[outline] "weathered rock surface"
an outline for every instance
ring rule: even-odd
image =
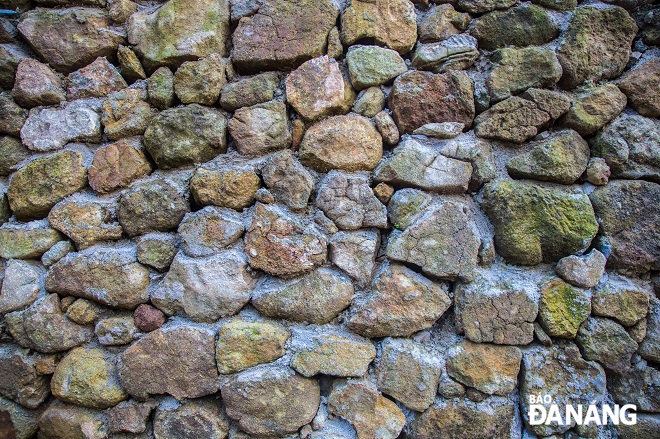
[[[147,101],[148,95],[147,91],[142,89],[126,89],[111,94],[104,102],[102,106],[102,115],[101,120],[104,126],[104,134],[111,140],[117,140],[125,137],[141,135],[145,132],[155,114],[152,110]]]
[[[233,111],[239,108],[251,106],[273,100],[275,94],[275,90],[278,86],[280,79],[279,73],[273,72],[268,72],[250,77],[240,79],[235,82],[229,83],[223,87],[220,99],[220,104],[222,108],[228,111]]]
[[[354,300],[351,310],[351,315],[347,325],[352,331],[367,337],[402,336],[409,336],[414,333],[431,327],[451,305],[451,301],[447,294],[448,288],[446,283],[433,282],[403,265],[393,264],[382,267],[376,276],[372,285],[370,292],[363,297],[358,297]]]
[[[151,394],[167,393],[178,399],[187,398],[195,398],[217,392],[218,373],[214,357],[215,349],[214,333],[192,327],[177,327],[179,328],[161,329],[152,332],[132,345],[122,353],[119,365],[120,383],[129,394],[139,399],[145,399]]]
[[[470,33],[479,40],[479,46],[484,49],[493,50],[508,46],[540,46],[551,41],[559,35],[559,29],[544,9],[534,5],[525,5],[502,11],[491,12],[476,19],[470,26]],[[561,68],[559,73],[561,77]]]
[[[41,257],[45,252],[62,239],[62,235],[54,229],[50,227],[48,223],[43,221],[34,221],[25,225],[7,224],[0,227],[0,257],[8,259],[14,258],[19,259],[32,259]]]
[[[289,129],[288,116],[286,106],[283,102],[272,102],[238,109],[228,124],[229,133],[234,140],[234,145],[241,154],[250,156],[263,155],[269,152],[285,149],[291,145],[291,136]]]
[[[88,201],[74,195],[62,201],[53,207],[47,217],[52,226],[72,239],[80,250],[90,247],[98,242],[116,240],[122,237],[123,229],[116,220],[116,206],[109,203]]]
[[[20,310],[30,305],[37,299],[42,286],[42,279],[44,274],[44,270],[31,262],[9,259],[4,267],[4,276],[2,280],[2,287],[0,291],[0,313],[5,314],[9,312]]]
[[[210,256],[229,246],[238,240],[245,230],[239,215],[235,211],[211,206],[207,206],[201,210],[186,215],[179,226],[178,233],[183,251],[188,255],[194,257]]]
[[[0,136],[0,176],[7,176],[18,169],[20,163],[30,155],[29,151],[22,143],[20,139],[10,136]]]
[[[602,86],[587,90],[577,95],[571,103],[571,107],[566,115],[560,121],[561,125],[573,129],[583,136],[592,134],[600,129],[622,112],[626,105],[626,97],[614,84],[609,84]]]
[[[660,114],[660,98],[657,91],[660,86],[660,61],[656,59],[651,59],[622,76],[618,84],[619,89],[625,93],[628,98],[630,105],[642,116],[659,118]]]
[[[116,346],[125,345],[131,343],[138,333],[138,330],[134,323],[134,319],[132,313],[124,313],[116,316],[103,319],[98,322],[95,327],[95,334],[102,345],[107,346]]]
[[[188,61],[183,63],[176,72],[174,78],[174,87],[175,93],[179,99],[184,104],[188,104],[195,103],[203,105],[212,105],[218,101],[222,88],[227,82],[225,73],[226,65],[226,60],[222,59],[220,55],[215,53],[197,61]]]
[[[107,428],[105,424],[105,418],[100,411],[77,406],[58,403],[50,405],[43,413],[39,420],[39,434],[46,438],[58,438],[65,437],[73,439],[83,439],[86,437],[102,437],[102,435],[107,434]]]
[[[504,181],[488,184],[485,189],[482,207],[495,227],[495,243],[498,253],[511,262],[523,265],[535,265],[543,261],[551,262],[586,248],[597,233],[598,228],[592,207],[586,195],[561,189],[547,188],[531,183]]]
[[[594,315],[611,318],[623,325],[627,327],[634,325],[646,316],[649,310],[649,303],[650,291],[627,278],[612,275],[607,277],[607,281],[599,285],[592,293],[592,312]]]
[[[291,367],[304,376],[309,377],[319,374],[344,377],[360,377],[366,374],[368,367],[376,355],[376,349],[369,341],[348,334],[320,333],[313,333],[310,341],[305,341],[303,347],[297,349],[291,360]]]
[[[647,321],[647,325],[646,336],[639,346],[639,353],[644,359],[657,363],[660,359],[660,344],[657,337],[660,335],[660,302],[657,298],[653,297],[650,303],[649,313]]]
[[[69,101],[89,98],[104,97],[113,92],[121,90],[127,87],[127,84],[116,68],[104,57],[99,57],[88,65],[69,74],[66,79],[67,97]]]
[[[277,201],[282,202],[292,209],[301,209],[307,206],[308,201],[314,185],[314,180],[310,174],[294,157],[290,150],[285,150],[272,155],[267,164],[262,171],[262,175],[264,182]]]
[[[204,322],[213,322],[222,317],[230,316],[236,313],[249,301],[253,282],[252,278],[247,270],[247,260],[243,254],[230,250],[205,258],[192,258],[180,253],[175,257],[167,274],[158,288],[151,293],[151,302],[167,315],[183,314],[195,321]]]
[[[605,270],[606,258],[600,251],[594,249],[584,256],[579,256],[571,255],[559,260],[555,269],[557,275],[567,282],[578,287],[585,288],[593,288],[598,284]]]
[[[9,134],[15,136],[20,136],[20,131],[27,117],[27,112],[14,101],[10,93],[6,92],[0,94],[0,109],[4,117],[0,121],[0,133]]]
[[[178,250],[176,236],[165,233],[152,233],[142,236],[137,239],[137,244],[136,248],[137,260],[141,263],[147,265],[160,271],[167,271]]]
[[[459,0],[458,7],[462,10],[475,14],[480,14],[498,9],[506,9],[512,6],[516,2],[512,0]]]
[[[469,14],[457,12],[451,4],[444,4],[440,5],[435,5],[431,8],[418,27],[419,40],[424,43],[442,41],[455,34],[459,34],[466,29],[470,21]]]
[[[161,439],[175,437],[184,439],[202,437],[213,439],[221,439],[227,437],[229,430],[229,421],[220,404],[212,399],[188,401],[174,407],[164,403],[156,409],[154,417],[154,438]]]
[[[477,49],[477,41],[474,37],[464,34],[459,35],[453,35],[443,41],[437,43],[423,44],[418,44],[412,58],[412,65],[420,69],[427,70],[437,73],[443,73],[449,71],[466,69],[473,65],[479,56],[479,52]]]
[[[5,344],[0,349],[0,395],[11,400],[16,402],[24,407],[32,409],[36,408],[47,399],[50,394],[49,377],[39,374],[37,370],[37,363],[43,356],[36,353],[30,353],[29,349],[24,349],[12,344]]]
[[[147,87],[149,102],[155,107],[160,110],[165,110],[171,107],[174,102],[175,97],[174,86],[174,76],[171,70],[167,67],[160,67],[149,78]]]
[[[128,83],[131,84],[139,80],[143,80],[147,78],[145,71],[140,61],[134,51],[127,47],[120,45],[117,52],[117,56],[121,69],[121,73]],[[129,0],[120,0],[118,1],[114,1],[113,4],[124,3],[128,2],[133,3]]]
[[[118,308],[133,309],[138,305],[148,301],[149,271],[145,267],[135,261],[135,257],[128,251],[109,249],[94,249],[70,254],[51,267],[46,278],[46,290],[51,292],[94,300],[102,304]]]
[[[91,165],[88,171],[89,177],[89,184],[91,188],[100,193],[106,193],[126,187],[134,181],[151,173],[152,167],[143,151],[132,141],[121,140],[117,142],[97,150]]]
[[[576,343],[580,346],[584,359],[597,361],[607,369],[616,372],[624,372],[631,367],[631,358],[633,354],[637,349],[638,345],[628,334],[622,326],[606,318],[596,317],[589,317],[579,328],[576,338]]]
[[[230,166],[222,166],[218,168],[206,167],[199,168],[192,177],[190,186],[191,192],[196,202],[202,205],[212,205],[239,210],[250,206],[254,203],[256,191],[260,188],[261,184],[259,177],[252,169],[235,168]]]
[[[404,61],[396,51],[389,49],[376,46],[366,46],[356,45],[350,47],[347,53],[346,59],[352,84],[358,91],[369,87],[382,85],[388,82],[407,71],[408,69]]]
[[[12,435],[16,439],[29,439],[37,433],[40,411],[34,411],[23,407],[11,401],[4,398],[0,398],[0,417],[3,420],[2,429],[3,434]]]
[[[12,96],[17,103],[23,107],[30,108],[40,106],[56,105],[65,100],[66,100],[61,79],[57,76],[49,66],[32,59],[26,58],[18,65],[16,73]]]
[[[329,245],[329,257],[330,261],[359,283],[363,284],[369,281],[375,265],[375,260],[377,251],[380,245],[380,236],[379,232],[372,230],[360,230],[358,231],[342,231],[335,234],[330,238]]]
[[[591,309],[591,302],[589,292],[579,289],[567,284],[559,279],[555,279],[541,286],[541,293],[539,303],[539,321],[548,335],[556,337],[569,338],[574,338],[582,322],[589,316]]]

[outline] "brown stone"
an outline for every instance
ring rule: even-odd
[[[429,72],[415,71],[400,76],[395,80],[389,100],[392,115],[401,133],[411,133],[418,128],[429,123],[454,122],[464,123],[466,127],[471,126],[475,115],[474,96],[474,86],[468,76],[463,72],[451,72],[443,74],[434,74]]]
[[[451,4],[443,4],[432,7],[424,18],[419,27],[419,40],[423,43],[438,42],[446,39],[455,34],[459,34],[466,29],[470,21],[469,14],[457,12]]]
[[[244,107],[236,110],[228,125],[230,135],[234,140],[234,144],[239,153],[250,156],[257,156],[266,154],[270,152],[284,149],[289,147],[291,143],[291,135],[289,130],[288,115],[286,104],[282,102],[271,102],[248,107]]]
[[[253,204],[256,191],[260,188],[260,180],[256,173],[252,170],[232,169],[228,168],[219,169],[211,169],[199,168],[194,175],[191,181],[191,192],[196,202],[203,205],[212,205],[240,210]]]
[[[151,165],[142,150],[137,148],[130,140],[121,140],[116,143],[111,144],[96,151],[92,164],[89,170],[89,184],[96,192],[103,193],[107,193],[122,188],[126,187],[132,182],[151,173],[152,169]]]
[[[151,120],[156,114],[147,102],[147,94],[146,90],[138,89],[127,89],[112,94],[103,102],[101,120],[104,126],[105,135],[111,140],[117,140],[125,137],[143,135]]]
[[[354,336],[330,333],[313,333],[310,340],[293,355],[290,366],[303,375],[309,377],[319,374],[334,376],[347,377],[351,376],[358,377],[365,375],[369,365],[376,356],[376,350],[371,342]]]
[[[69,74],[66,79],[67,95],[67,99],[70,100],[99,97],[104,97],[111,93],[127,87],[126,82],[114,66],[108,62],[107,58],[103,57],[99,57],[95,61],[83,68]]]
[[[392,117],[389,113],[385,111],[381,111],[374,117],[374,121],[378,130],[383,138],[384,143],[390,146],[396,145],[399,141],[400,137],[399,131]]]
[[[120,45],[117,52],[118,59],[121,69],[121,74],[129,84],[133,83],[136,81],[146,79],[146,74],[136,54],[128,47]],[[121,0],[114,2],[119,4],[123,1]]]
[[[161,327],[165,322],[165,316],[163,312],[153,306],[146,304],[141,304],[134,310],[134,323],[137,328],[144,332],[151,332]]]
[[[80,250],[90,247],[98,242],[116,240],[122,237],[123,229],[116,220],[115,206],[108,203],[89,201],[74,196],[64,200],[52,208],[48,216],[48,220],[52,226],[72,239]]]
[[[66,100],[62,86],[62,82],[49,66],[41,63],[35,60],[25,58],[18,66],[16,74],[12,96],[17,103],[26,108],[30,108],[38,106],[43,106],[56,105],[60,102]]]
[[[27,408],[35,409],[48,398],[50,392],[49,381],[49,377],[38,374],[36,367],[37,361],[46,356],[36,353],[31,353],[28,349],[24,349],[12,344],[4,344],[0,349],[0,395],[16,402]]]
[[[174,77],[174,89],[177,96],[183,104],[195,103],[205,105],[212,105],[218,101],[222,87],[226,84],[227,80],[225,73],[226,65],[226,61],[217,54],[211,54],[205,58],[195,61],[184,62],[177,70]]]
[[[651,59],[633,70],[629,71],[621,77],[618,86],[627,96],[631,106],[640,114],[647,117],[652,117],[656,118],[660,117],[660,94],[658,91],[660,88],[660,59]]]

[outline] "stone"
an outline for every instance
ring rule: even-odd
[[[504,439],[518,437],[520,428],[518,419],[516,403],[504,397],[491,397],[479,402],[473,402],[465,398],[443,399],[437,399],[433,405],[422,414],[417,414],[411,423],[405,438],[410,439],[461,439],[484,438]]]
[[[47,222],[39,221],[35,221],[24,225],[12,224],[6,224],[0,227],[0,257],[7,259],[32,259],[39,258],[56,243],[62,240],[62,235],[56,230],[50,227]]]
[[[227,415],[236,421],[241,430],[255,436],[272,435],[282,436],[287,434],[296,432],[300,427],[312,421],[317,412],[320,402],[320,392],[318,380],[303,377],[288,369],[272,367],[256,369],[252,371],[247,371],[233,377],[221,388],[222,398],[225,404]]]
[[[105,346],[116,346],[125,345],[131,343],[138,333],[138,330],[134,323],[133,315],[129,314],[125,314],[100,320],[95,327],[95,333],[99,341],[99,343]]]
[[[556,433],[562,433],[576,424],[574,419],[566,424],[558,424],[555,420],[547,424],[531,425],[528,418],[530,399],[530,395],[547,394],[552,395],[552,403],[563,407],[569,404],[576,405],[604,402],[606,391],[606,379],[605,374],[601,366],[594,362],[583,360],[579,350],[572,342],[560,342],[550,347],[534,346],[523,351],[523,356],[520,379],[520,389],[521,413],[527,429],[533,433],[543,437]],[[549,404],[543,404],[545,409],[549,408]]]
[[[229,133],[234,140],[234,144],[239,153],[250,156],[263,155],[270,152],[289,148],[292,139],[289,129],[288,116],[285,102],[271,102],[238,109],[228,123]]]
[[[658,205],[655,201],[660,195],[660,185],[650,182],[618,180],[597,188],[589,195],[601,228],[601,232],[611,252],[608,257],[607,268],[626,268],[641,272],[660,268],[660,231],[657,226]]]
[[[544,262],[554,262],[566,256],[586,249],[598,231],[598,225],[588,197],[583,192],[541,186],[533,183],[508,181],[495,182],[485,185],[482,207],[495,228],[495,244],[497,252],[510,262],[522,265],[534,265]]]
[[[414,264],[420,267],[423,273],[446,280],[457,280],[470,281],[473,275],[481,242],[477,228],[467,206],[463,203],[448,200],[441,203],[436,207],[427,211],[409,227],[403,231],[395,231],[390,235],[386,252],[387,256],[392,260]]]
[[[108,203],[89,201],[75,195],[62,201],[53,207],[48,216],[48,220],[53,227],[66,235],[74,241],[78,249],[82,250],[103,241],[119,240],[122,236],[123,230],[116,220],[116,207]]]
[[[347,324],[350,330],[366,337],[374,337],[397,336],[408,337],[414,333],[431,327],[445,312],[451,306],[451,300],[448,295],[449,289],[447,284],[442,282],[434,282],[406,267],[398,264],[386,264],[377,272],[370,290],[364,297],[360,296],[356,297],[352,304],[350,317]]]
[[[247,270],[247,261],[244,254],[230,250],[205,258],[191,258],[186,256],[181,252],[177,254],[167,274],[161,283],[151,294],[151,303],[167,315],[179,314],[188,316],[192,321],[211,323],[223,317],[235,315],[250,299],[253,282],[251,275]]]
[[[58,439],[64,437],[74,439],[97,438],[107,434],[106,420],[101,411],[72,405],[66,405],[61,403],[57,403],[49,406],[43,413],[39,420],[39,434],[44,438],[49,438]]]
[[[467,188],[469,192],[475,192],[481,189],[484,184],[495,178],[496,172],[495,158],[493,153],[493,149],[490,142],[481,140],[473,135],[473,133],[467,133],[464,135],[459,135],[457,138],[443,144],[440,148],[440,153],[450,158],[469,162],[472,166],[472,173]]]
[[[381,111],[385,108],[385,96],[379,87],[374,86],[366,89],[361,92],[360,93],[353,104],[352,111],[369,118],[373,118]]]
[[[469,14],[457,12],[451,4],[442,4],[440,5],[434,5],[424,17],[418,27],[419,41],[423,43],[438,42],[447,39],[452,35],[459,34],[465,30],[471,20]]]
[[[642,410],[657,412],[660,405],[660,394],[657,387],[660,380],[660,374],[657,370],[650,366],[643,359],[637,363],[628,371],[622,374],[611,374],[608,381],[610,393],[615,401],[620,404],[635,404]]]
[[[598,284],[605,271],[606,258],[601,252],[596,249],[592,249],[589,253],[583,256],[579,256],[571,255],[559,260],[555,269],[556,274],[567,282],[575,286],[583,288],[593,288]]]
[[[44,108],[32,113],[26,121],[21,130],[21,140],[28,149],[39,152],[45,152],[60,149],[70,142],[99,142],[101,138],[101,123],[99,111],[91,102],[81,101],[71,103],[59,109]]]
[[[388,216],[395,229],[400,230],[405,230],[416,222],[427,210],[431,206],[432,197],[426,192],[415,189],[404,188],[395,192],[388,204]]]
[[[373,189],[375,195],[382,203],[387,205],[394,194],[396,190],[392,186],[385,183],[378,183]]]
[[[188,439],[203,437],[211,439],[219,439],[226,438],[230,428],[229,421],[220,404],[211,398],[201,400],[186,401],[182,403],[171,404],[164,402],[156,409],[153,424],[154,435],[155,439],[164,439],[173,437]]]
[[[274,278],[267,278],[258,284],[252,295],[252,304],[260,313],[270,317],[290,320],[298,322],[305,322],[322,325],[331,321],[343,310],[349,306],[354,293],[354,286],[346,276],[328,268],[321,268],[290,281],[284,281]]]
[[[104,358],[103,351],[95,348],[88,349],[84,348],[76,348],[69,352],[59,363],[52,378],[51,387],[54,396],[64,402],[92,408],[103,409],[111,407],[128,398],[128,394],[122,389],[118,382],[117,373],[114,364]]]
[[[631,358],[634,352],[638,349],[638,345],[628,334],[622,326],[608,319],[600,317],[589,317],[580,327],[576,336],[576,341],[585,359],[595,361],[597,361],[607,369],[616,372],[624,372],[631,368]]]
[[[327,175],[321,183],[316,201],[316,206],[342,230],[356,230],[361,228],[372,227],[387,228],[387,214],[385,206],[375,197],[366,177],[361,175],[353,175],[332,170]]]
[[[327,53],[330,58],[338,59],[343,56],[344,49],[342,45],[338,28],[335,25],[330,31],[328,35],[327,46]]]
[[[122,193],[118,203],[117,217],[125,232],[130,236],[135,236],[157,231],[167,231],[176,228],[190,208],[188,201],[172,183],[160,177],[151,181],[145,181],[134,184]]]
[[[80,69],[69,74],[66,79],[67,97],[69,101],[89,98],[104,97],[113,92],[121,90],[127,87],[127,84],[116,68],[104,57],[99,57],[92,63]]]
[[[291,367],[304,376],[309,377],[319,374],[342,377],[359,377],[365,375],[370,364],[376,356],[376,350],[371,342],[348,334],[322,333],[312,333],[309,340],[305,340],[303,346],[296,350],[291,360]]]
[[[20,107],[13,99],[9,92],[0,93],[0,113],[4,114],[0,121],[0,133],[8,134],[17,137],[20,135],[20,131],[27,118],[27,111]]]
[[[18,345],[44,353],[52,353],[66,351],[90,340],[93,333],[91,328],[77,324],[67,318],[60,308],[59,297],[54,293],[44,298],[40,298],[24,311],[18,311],[5,315],[5,322],[10,333]]]
[[[279,74],[275,72],[267,72],[250,77],[243,78],[231,83],[225,85],[222,89],[220,100],[220,104],[222,108],[228,111],[233,111],[243,107],[247,107],[273,100],[275,96],[275,91],[278,87],[280,80]]]
[[[586,171],[586,178],[588,182],[594,185],[599,186],[605,185],[609,180],[611,173],[610,169],[605,159],[598,157],[592,157],[589,161]]]
[[[477,49],[477,41],[474,37],[464,34],[450,36],[441,42],[425,44],[418,44],[416,49],[412,57],[412,65],[420,69],[431,71],[435,73],[442,73],[446,72],[466,69],[473,65],[479,56],[479,52]]]
[[[398,53],[394,50],[389,49],[376,46],[369,46],[355,45],[350,47],[347,53],[346,58],[352,85],[358,90],[365,89],[369,87],[385,84],[407,71],[408,69],[404,61]]]
[[[34,411],[23,407],[5,398],[0,398],[0,417],[2,420],[2,427],[0,431],[4,435],[18,439],[29,439],[37,434],[40,411]]]
[[[147,87],[149,102],[155,107],[160,110],[165,110],[169,108],[173,105],[175,96],[174,87],[174,75],[168,67],[159,67],[149,78]]]
[[[577,0],[534,0],[533,3],[538,4],[546,8],[555,10],[560,11],[569,11],[575,9],[577,6]]]
[[[509,175],[514,178],[526,178],[563,184],[572,184],[576,182],[587,168],[590,156],[589,144],[575,131],[568,129],[556,132],[529,143],[529,151],[513,157],[506,165]]]
[[[319,172],[327,172],[332,169],[350,171],[371,170],[376,167],[382,156],[382,138],[370,120],[361,116],[350,115],[346,116],[336,116],[328,118],[311,126],[305,133],[299,153],[300,162],[305,165]]]
[[[14,311],[21,310],[29,306],[37,299],[42,287],[41,281],[44,271],[38,266],[32,263],[25,261],[9,259],[4,268],[4,278],[2,281],[2,287],[0,291],[0,314],[4,314]]]
[[[239,319],[234,319],[220,328],[216,345],[216,360],[220,374],[233,374],[260,364],[273,362],[285,354],[285,344],[291,336],[290,332],[284,327],[278,324],[265,322],[251,322]]]
[[[375,372],[378,389],[384,393],[391,396],[408,408],[420,412],[426,410],[433,402],[437,392],[438,382],[441,370],[441,364],[439,358],[422,345],[412,340],[404,339],[386,338],[382,343],[382,354],[376,364]]]
[[[21,61],[17,68],[13,90],[11,91],[12,96],[17,103],[23,107],[28,108],[39,106],[57,105],[66,99],[62,86],[62,81],[49,66],[32,59],[26,58]]]
[[[68,296],[63,299],[61,305],[62,309],[66,311],[66,316],[72,321],[81,325],[87,325],[95,323],[99,318],[103,312],[107,310],[94,302],[86,299],[78,299],[72,296]]]
[[[190,188],[192,194],[196,202],[202,205],[212,205],[234,209],[239,211],[250,206],[254,203],[256,191],[260,188],[261,182],[258,175],[252,170],[229,167],[217,169],[200,167],[192,177]]]
[[[478,18],[471,24],[470,33],[479,40],[480,49],[493,50],[508,46],[540,46],[556,38],[559,34],[559,29],[544,9],[534,5],[525,5],[502,11],[491,12]],[[561,76],[561,68],[558,75]]]
[[[575,99],[571,102],[571,107],[566,115],[560,120],[560,124],[565,127],[572,128],[580,134],[586,136],[594,133],[600,129],[622,112],[626,105],[626,96],[613,84],[606,85],[587,90],[577,95]]]
[[[129,252],[107,248],[95,249],[70,254],[51,267],[47,276],[45,286],[47,291],[64,295],[86,298],[114,308],[133,309],[138,305],[148,301],[149,273],[148,269],[135,261],[135,256]]]
[[[266,186],[273,195],[276,200],[285,204],[291,209],[302,209],[306,207],[311,193],[314,187],[314,181],[311,175],[294,157],[291,151],[287,149],[273,154],[262,171],[262,177]]]
[[[496,65],[488,77],[487,82],[491,102],[495,103],[522,92],[531,87],[540,88],[552,88],[559,80],[562,74],[562,69],[552,49],[529,47],[520,49],[512,48],[506,48],[497,50],[491,59]]]
[[[200,1],[180,0],[170,0],[161,7],[152,12],[139,12],[131,16],[128,23],[128,40],[148,71],[152,72],[163,65],[176,70],[184,61],[191,61],[215,53],[225,57],[227,53],[227,46],[230,38],[229,19],[229,0],[204,0]]]
[[[150,332],[160,328],[165,322],[165,316],[163,312],[154,307],[147,304],[140,304],[134,312],[134,325],[141,331],[146,332]]]
[[[151,233],[137,238],[137,247],[136,252],[137,260],[141,263],[149,266],[159,271],[166,271],[169,267],[178,251],[176,235],[164,233]]]
[[[141,135],[144,133],[155,114],[147,101],[147,92],[142,89],[127,89],[112,94],[103,102],[101,120],[104,126],[104,133],[109,140],[117,140],[127,137]]]
[[[632,439],[642,439],[646,437],[653,437],[660,434],[660,424],[657,415],[645,414],[641,413],[637,415],[635,425],[627,426],[629,425],[621,424],[615,427],[619,434],[619,438]]]
[[[421,135],[423,136],[441,139],[452,139],[460,135],[465,127],[464,123],[452,122],[445,122],[441,123],[432,123],[426,124],[417,129],[412,133],[415,135]]]
[[[298,217],[274,206],[258,203],[254,210],[250,225],[245,236],[245,248],[251,267],[278,276],[289,277],[301,274],[323,264],[327,257],[327,242],[325,237],[317,233],[313,227],[301,224]]]
[[[355,231],[341,231],[335,234],[330,238],[329,245],[329,260],[347,274],[347,275],[361,284],[365,284],[369,282],[374,268],[376,255],[380,245],[380,235],[377,231],[369,230],[359,230]]]
[[[13,44],[4,44],[0,45],[0,88],[8,90],[12,89],[14,85],[16,73],[19,65],[24,59],[28,59],[30,56],[30,52],[23,47],[13,42]]]
[[[599,285],[592,293],[592,313],[595,315],[612,318],[623,325],[628,327],[634,325],[646,316],[649,309],[649,292],[644,288],[625,278],[617,276],[608,276],[608,280]]]
[[[222,88],[227,82],[225,73],[226,61],[219,54],[215,53],[196,61],[186,61],[179,67],[174,76],[174,88],[176,95],[183,104],[189,104],[194,103],[204,105],[212,105],[218,101]]]
[[[197,257],[210,256],[231,245],[244,233],[244,227],[239,216],[235,211],[224,208],[208,206],[196,212],[186,214],[178,229],[182,249],[188,256]]]
[[[535,298],[536,292],[536,286],[523,282],[525,274],[510,268],[495,272],[491,276],[482,271],[475,277],[475,281],[470,284],[458,284],[455,289],[454,306],[455,319],[457,332],[465,334],[466,339],[476,343],[492,343],[500,345],[526,345],[532,342],[534,330],[533,323],[536,319],[538,312],[538,304]]]
[[[378,130],[382,137],[384,144],[392,146],[398,143],[400,138],[400,134],[396,125],[396,124],[388,112],[384,111],[380,111],[374,118],[374,121]]]
[[[604,159],[611,170],[611,175],[616,178],[631,179],[649,179],[660,183],[660,167],[659,163],[660,153],[660,121],[632,114],[622,114],[597,134],[592,145],[593,155]]]
[[[0,349],[0,391],[0,395],[13,401],[29,409],[35,409],[47,399],[50,394],[49,381],[49,377],[37,373],[36,366],[37,362],[44,356],[37,353],[30,353],[29,349],[24,349],[12,344],[4,344]]]
[[[381,395],[373,384],[365,380],[335,380],[328,401],[328,412],[347,420],[356,430],[358,439],[394,439],[398,437],[406,422],[405,416],[399,407],[391,400]]]
[[[107,411],[108,419],[108,427],[111,433],[132,433],[136,434],[143,433],[147,428],[147,423],[156,403],[152,401],[143,403],[133,400],[130,400],[121,402]]]
[[[639,345],[639,355],[646,360],[657,363],[660,358],[660,344],[657,337],[660,335],[660,303],[657,298],[653,297],[651,300],[647,324],[646,334],[643,340]]]
[[[376,169],[374,175],[376,181],[385,182],[398,185],[413,186],[443,194],[462,193],[467,191],[473,167],[470,163],[445,156],[431,146],[427,146],[415,140],[410,139],[402,142],[394,150],[392,156],[382,161]]]
[[[360,40],[372,38],[378,44],[383,45],[402,54],[410,51],[417,40],[417,29],[415,9],[411,2],[404,0],[377,0],[373,1],[355,0],[349,7],[344,10],[341,16],[341,39],[344,45],[350,46]]]
[[[473,94],[474,90],[472,82],[464,72],[451,72],[443,74],[435,74],[418,71],[413,71],[398,77],[395,81],[389,99],[389,105],[394,119],[401,133],[411,133],[416,129],[428,123],[457,122],[470,126],[474,118],[475,111]]]
[[[631,106],[642,116],[658,118],[660,115],[660,98],[657,91],[660,86],[660,61],[656,59],[651,59],[623,75],[619,81],[618,87],[627,97]]]
[[[637,31],[637,27],[634,21],[625,10],[617,6],[603,9],[592,7],[577,8],[571,18],[562,43],[559,48],[557,54],[560,63],[563,69],[563,75],[559,85],[566,89],[572,89],[587,80],[599,81],[609,79],[620,75],[627,63],[631,53],[631,45]]]
[[[299,114],[306,120],[317,120],[331,115],[344,114],[348,112],[355,98],[355,94],[349,81],[345,79],[336,61],[325,56],[308,60],[288,75],[285,82],[286,90],[286,100],[295,110]]]
[[[95,154],[91,165],[88,172],[89,176],[89,185],[97,192],[102,194],[111,192],[128,186],[134,181],[140,178],[148,176],[152,170],[152,166],[141,149],[135,143],[128,140],[121,140],[105,147],[98,149]]]
[[[8,136],[0,136],[0,176],[8,176],[18,169],[20,163],[24,160],[29,157],[30,153],[28,149],[23,145],[19,138]]]
[[[459,0],[457,4],[460,10],[464,10],[473,14],[480,14],[492,11],[496,9],[506,9],[514,5],[516,1],[510,0]]]
[[[107,5],[108,13],[111,19],[116,22],[122,24],[127,22],[131,15],[137,12],[138,6],[137,4],[130,0],[107,0]]]
[[[216,392],[218,374],[215,362],[215,345],[214,334],[210,331],[188,326],[166,329],[162,328],[151,332],[130,346],[123,352],[118,366],[121,386],[133,397],[144,400],[151,394],[169,394],[178,399],[187,398],[196,398]]]
[[[447,353],[447,371],[450,376],[465,385],[474,388],[485,393],[505,396],[512,392],[517,385],[517,379],[522,358],[522,353],[519,348],[511,346],[505,346],[477,343],[465,340],[461,343],[451,347]]]
[[[168,169],[199,163],[207,162],[219,154],[225,153],[227,148],[226,134],[227,124],[226,117],[219,111],[195,104],[163,111],[151,121],[144,135],[144,145],[159,168]]]
[[[530,89],[520,97],[514,96],[497,103],[486,111],[475,118],[475,133],[478,137],[501,140],[508,142],[521,143],[532,138],[542,131],[548,124],[568,111],[570,107],[569,99],[558,93],[546,90]]]
[[[287,1],[279,0],[268,0],[255,7],[255,15],[241,17],[233,36],[234,49],[232,61],[239,71],[252,72],[271,70],[283,70],[297,67],[307,60],[321,56],[325,51],[328,34],[336,23],[339,11],[331,0],[301,0],[294,5]]]
[[[147,77],[143,67],[135,53],[128,47],[120,45],[117,52],[118,59],[121,69],[121,74],[129,84],[131,84],[137,81],[146,79]],[[115,4],[120,3],[123,1],[121,0],[113,2]],[[131,0],[122,0],[126,2]]]
[[[589,292],[574,287],[556,278],[541,286],[541,291],[539,303],[539,322],[548,335],[555,337],[568,338],[575,338],[579,328],[583,321],[588,318],[591,310],[591,300]]]
[[[112,23],[110,17],[103,10],[91,8],[71,8],[61,10],[40,8],[28,12],[22,16],[18,28],[20,35],[39,56],[43,60],[60,73],[69,73],[90,64],[99,57],[114,56],[119,45],[124,42],[125,37],[118,33],[111,30]]]

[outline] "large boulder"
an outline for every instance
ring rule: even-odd
[[[478,39],[480,48],[488,50],[493,50],[508,46],[540,46],[549,42],[559,35],[559,29],[544,9],[534,5],[525,5],[502,11],[492,12],[479,17],[470,25],[470,33]]]

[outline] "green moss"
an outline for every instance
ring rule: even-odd
[[[541,290],[541,297],[539,305],[539,320],[550,336],[569,338],[574,338],[580,325],[589,315],[591,310],[589,298],[580,290],[566,283],[559,279],[554,279],[543,286]]]

